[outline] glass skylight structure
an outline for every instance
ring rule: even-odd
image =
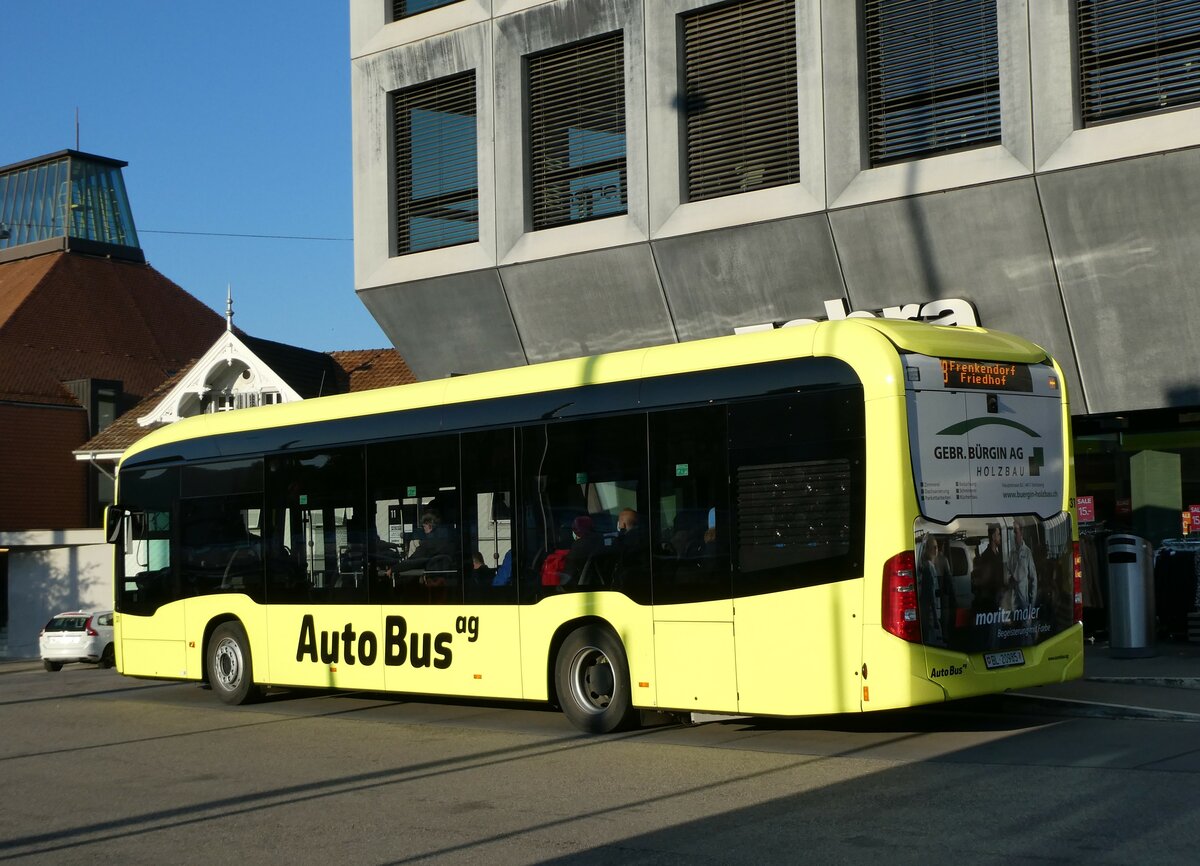
[[[117,247],[140,248],[121,170],[128,163],[68,150],[0,168],[0,250],[59,238],[84,240]]]

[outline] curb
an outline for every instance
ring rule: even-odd
[[[1152,686],[1191,689],[1200,689],[1200,678],[1196,677],[1132,677],[1099,676],[1095,677],[1084,677],[1084,681],[1121,685]]]
[[[1133,720],[1152,720],[1189,722],[1196,723],[1200,722],[1200,713],[1124,705],[1067,698],[1060,698],[1012,692],[1004,695],[1004,699],[1028,705],[1034,711],[1040,709],[1048,715]]]

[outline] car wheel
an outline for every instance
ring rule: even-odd
[[[43,661],[44,670],[54,672],[60,671],[63,665],[61,662],[57,662],[45,659]]]
[[[113,644],[108,644],[104,649],[101,656],[99,664],[101,668],[112,668],[115,664],[115,650]]]
[[[220,624],[212,634],[208,645],[207,666],[208,681],[213,690],[223,702],[233,705],[252,703],[261,697],[261,690],[254,685],[252,662],[249,642],[243,627],[236,620]]]
[[[560,646],[555,667],[555,683],[559,705],[571,723],[587,733],[600,734],[627,729],[634,726],[640,715],[632,705],[628,665],[622,644],[609,628],[597,625],[586,625],[572,632]]]

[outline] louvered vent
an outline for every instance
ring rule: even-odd
[[[864,0],[863,15],[867,83],[869,155],[872,166],[999,142],[1001,125],[996,0]]]
[[[849,460],[835,459],[746,466],[738,468],[736,482],[739,570],[746,572],[844,555],[849,551],[850,541],[852,472]]]
[[[590,41],[528,57],[529,117],[529,147],[532,224],[535,230],[627,213],[627,194],[623,46],[620,32]]]
[[[395,145],[396,255],[478,241],[478,203],[475,77],[473,71],[392,93]]]
[[[391,0],[392,21],[397,21],[439,7],[450,5],[461,0]]]
[[[747,0],[706,9],[682,17],[683,36],[688,199],[700,200],[799,182],[795,8],[794,0]]]
[[[1077,7],[1078,49],[1082,115],[1085,123],[1094,123],[1200,102],[1200,3],[1195,0],[1079,0]]]

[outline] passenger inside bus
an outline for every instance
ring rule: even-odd
[[[595,530],[594,521],[590,515],[581,515],[573,520],[572,527],[573,541],[563,563],[560,586],[579,585],[580,579],[589,560],[604,549],[604,540]]]

